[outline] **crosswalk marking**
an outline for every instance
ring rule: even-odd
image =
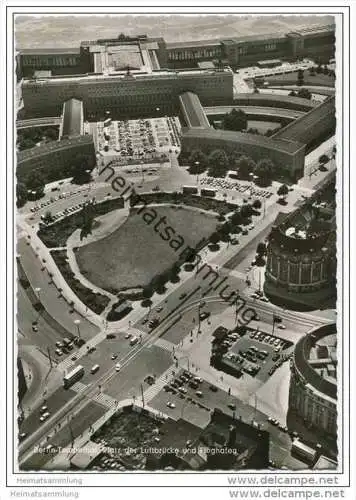
[[[157,378],[155,383],[147,389],[144,393],[144,398],[146,402],[147,402],[153,399],[162,389],[173,377],[172,372],[172,368],[168,368],[159,378]]]
[[[159,347],[167,351],[172,352],[176,346],[173,343],[162,338],[158,338],[154,344],[154,345]]]

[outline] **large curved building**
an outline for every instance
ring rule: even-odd
[[[276,299],[289,305],[293,304],[297,307],[305,308],[312,304],[315,310],[327,300],[335,297],[336,267],[336,246],[335,213],[333,207],[327,206],[325,202],[320,202],[313,199],[289,215],[279,214],[268,238],[267,260],[264,289],[266,294],[272,301]]]
[[[289,395],[289,410],[295,413],[302,418],[306,426],[315,428],[333,436],[337,435],[337,370],[336,347],[336,324],[332,323],[316,329],[300,339],[296,345],[293,357],[291,361],[291,375]]]

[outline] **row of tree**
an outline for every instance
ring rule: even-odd
[[[73,156],[71,163],[61,168],[59,173],[58,169],[53,168],[53,165],[49,165],[49,168],[33,170],[26,176],[20,172],[17,173],[18,179],[16,188],[17,200],[17,206],[20,207],[24,205],[28,200],[40,199],[44,194],[44,188],[46,184],[55,181],[59,178],[67,178],[72,177],[72,183],[80,185],[90,182],[92,180],[91,173],[95,165],[95,160],[92,155],[79,153]]]
[[[256,163],[249,157],[237,151],[232,151],[229,155],[223,150],[219,149],[212,151],[208,156],[199,149],[195,149],[190,154],[188,158],[189,172],[194,175],[199,175],[207,170],[208,175],[212,177],[225,177],[229,170],[237,170],[238,176],[241,180],[249,180],[252,174],[258,177],[258,183],[262,186],[268,186],[274,178],[276,172],[276,168],[272,161],[268,159],[262,159]]]

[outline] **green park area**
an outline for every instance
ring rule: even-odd
[[[94,284],[104,289],[115,291],[146,286],[152,281],[154,277],[170,269],[179,259],[180,254],[188,247],[195,248],[202,239],[208,239],[215,230],[217,225],[216,214],[209,214],[180,205],[175,207],[159,206],[146,206],[144,210],[133,209],[124,224],[110,235],[102,239],[79,248],[76,254],[77,261],[83,275]]]

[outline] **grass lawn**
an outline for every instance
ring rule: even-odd
[[[76,254],[77,261],[82,273],[90,281],[104,289],[117,290],[142,286],[150,282],[153,277],[169,268],[177,261],[179,254],[188,245],[194,248],[203,237],[208,238],[215,229],[217,224],[216,216],[202,213],[182,206],[181,208],[161,207],[155,207],[158,216],[150,225],[141,218],[144,212],[138,213],[134,210],[125,223],[109,236],[80,248]],[[162,223],[162,228],[169,226],[173,227],[176,236],[181,235],[186,243],[176,252],[170,245],[174,236],[168,241],[164,241],[154,227],[162,216],[166,216],[167,223]]]
[[[310,85],[334,87],[335,85],[335,78],[331,76],[325,75],[323,73],[317,74],[314,76],[310,75],[308,71],[304,71],[304,81],[303,85]],[[277,84],[290,85],[297,85],[298,76],[297,72],[290,73],[278,75],[267,77],[264,79],[271,85]]]

